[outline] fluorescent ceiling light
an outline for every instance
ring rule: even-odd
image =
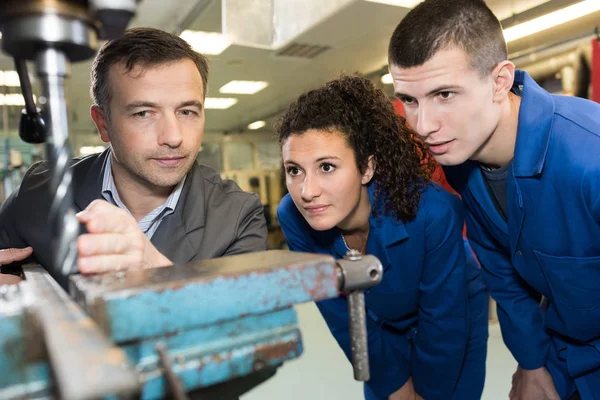
[[[384,84],[391,84],[393,83],[393,79],[391,75],[391,73],[384,74],[386,75],[381,76],[381,82]]]
[[[266,122],[261,120],[260,120],[252,123],[247,126],[249,130],[256,130],[264,127],[265,125],[266,127]]]
[[[507,43],[542,31],[576,19],[600,10],[600,0],[586,0],[564,8],[523,23],[517,25],[504,30],[504,36]]]
[[[205,55],[219,55],[232,44],[223,34],[216,32],[210,32],[186,30],[181,33],[181,37],[190,44],[195,51]]]
[[[22,94],[18,93],[14,93],[10,94],[0,94],[0,105],[13,106],[24,106],[25,104]],[[34,94],[33,98],[34,102],[36,101],[36,97]]]
[[[204,104],[205,109],[226,109],[232,106],[237,103],[238,99],[234,98],[213,98],[207,97]]]
[[[234,80],[221,87],[219,91],[222,93],[235,94],[254,94],[262,90],[268,86],[268,83],[263,81],[240,81]]]
[[[365,0],[365,1],[390,5],[403,7],[408,8],[412,8],[421,2],[423,0]]]

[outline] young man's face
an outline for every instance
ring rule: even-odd
[[[467,54],[461,50],[453,48],[438,51],[435,55],[421,66],[408,68],[402,68],[390,63],[390,70],[396,95],[404,104],[407,121],[425,143],[437,161],[443,165],[458,165],[469,159],[476,159],[495,130],[499,122],[500,109],[493,99],[494,84],[491,75],[482,78],[479,72],[470,65]]]
[[[116,161],[113,166],[113,172],[121,174],[147,187],[165,188],[174,186],[180,182],[193,165],[199,150],[204,131],[204,89],[201,76],[194,62],[188,59],[142,69],[137,66],[127,74],[122,64],[113,65],[109,73],[109,82],[111,94],[111,109],[110,120],[105,131],[100,133],[103,140],[110,142]]]

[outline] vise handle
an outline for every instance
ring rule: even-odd
[[[375,257],[371,255],[361,255],[357,250],[350,250],[343,259],[337,261],[340,273],[339,280],[340,291],[347,293],[352,361],[355,379],[359,381],[368,381],[370,377],[367,340],[366,317],[365,299],[363,290],[370,288],[380,283],[383,277],[383,268],[381,262]]]

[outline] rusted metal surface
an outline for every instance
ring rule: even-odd
[[[50,276],[39,267],[25,269],[27,284],[22,287],[35,300],[28,308],[34,313],[40,324],[49,362],[61,399],[92,399],[114,395],[126,396],[135,394],[138,390],[138,379],[134,370],[130,367],[123,351],[111,344],[99,330],[94,322],[79,308]]]
[[[269,251],[202,261],[165,268],[131,271],[109,275],[90,277],[77,276],[71,278],[72,294],[115,343],[122,343],[173,333],[281,309],[303,302],[320,300],[337,296],[339,285],[335,260],[331,256],[281,251]]]
[[[40,338],[41,334],[36,318],[32,318],[28,310],[33,300],[21,289],[27,283],[23,282],[19,285],[0,286],[0,399],[27,399],[48,396],[52,389],[49,369],[45,357],[43,342]]]
[[[278,360],[282,361],[290,358],[298,352],[299,340],[297,339],[292,339],[292,340],[284,342],[265,345],[257,345],[255,348],[253,366],[253,370],[258,371],[264,369],[274,360]]]
[[[130,359],[135,362],[143,383],[142,399],[153,399],[163,397],[167,390],[163,367],[156,349],[156,344],[161,344],[169,358],[171,370],[177,377],[187,392],[205,388],[259,371],[279,366],[285,361],[298,357],[302,352],[301,336],[297,326],[295,311],[291,308],[261,315],[250,316],[234,321],[230,321],[183,332],[163,338],[157,338],[129,344],[124,346]]]
[[[122,273],[105,276],[71,278],[73,294],[110,336],[104,337],[93,320],[88,317],[41,268],[26,270],[26,280],[21,286],[21,297],[33,299],[20,315],[13,339],[29,340],[27,333],[36,332],[37,343],[45,342],[48,346],[40,346],[29,354],[18,346],[14,347],[24,367],[17,380],[30,383],[31,368],[48,359],[49,368],[40,383],[57,387],[61,398],[89,398],[116,395],[123,397],[138,391],[142,399],[174,398],[191,391],[210,391],[216,385],[270,371],[302,353],[302,343],[293,304],[336,297],[339,288],[350,289],[376,284],[380,279],[377,260],[355,258],[337,262],[330,256],[274,251],[204,261],[170,268]],[[359,300],[363,293],[352,290],[349,296],[353,358],[357,380],[368,380],[364,318],[364,303]],[[125,366],[135,364],[135,372]],[[45,372],[37,369],[38,379]]]
[[[165,391],[168,397],[177,400],[188,400],[188,398],[182,384],[181,383],[175,374],[172,369],[171,363],[167,354],[164,344],[159,343],[156,348],[165,379],[166,387]]]

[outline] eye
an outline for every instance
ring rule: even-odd
[[[398,97],[401,102],[406,105],[411,105],[415,103],[416,103],[416,101],[413,97],[407,96],[402,96]]]
[[[300,170],[298,167],[294,166],[291,166],[286,168],[286,173],[291,176],[293,177],[298,175],[300,174]]]
[[[199,114],[196,111],[192,110],[181,110],[180,113],[184,116],[196,116]]]
[[[455,94],[455,92],[448,91],[438,92],[439,97],[443,99],[443,100],[447,100],[453,98]]]
[[[139,111],[133,114],[133,116],[137,117],[142,118],[148,117],[150,115],[150,111],[148,110],[141,110],[143,111]]]
[[[329,163],[322,163],[320,167],[322,171],[326,173],[330,173],[334,171],[336,168],[333,164]]]

